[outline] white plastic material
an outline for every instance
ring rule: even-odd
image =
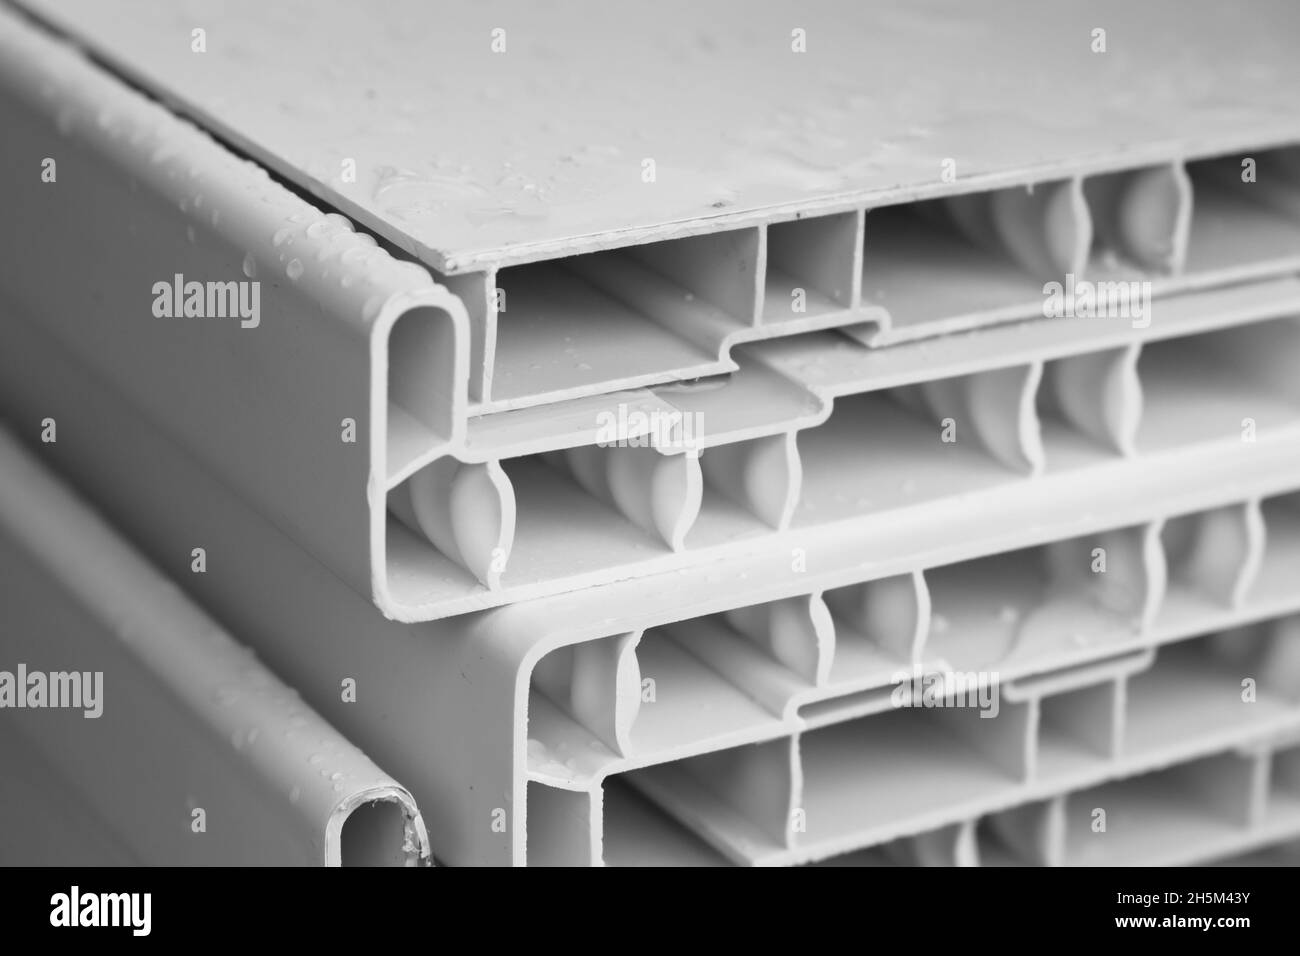
[[[134,0],[24,2],[144,88],[438,272],[465,299],[470,314],[470,408],[485,413],[732,370],[732,347],[748,340],[849,324],[863,342],[880,344],[1040,314],[1045,281],[1149,279],[1158,293],[1290,272],[1300,264],[1300,187],[1286,143],[1300,140],[1288,95],[1297,74],[1278,38],[1295,29],[1295,10],[1273,3],[1244,19],[1162,0],[1138,19],[1122,3],[1088,11],[1121,41],[1095,53],[1092,33],[999,1],[973,14],[959,3],[942,4],[943,31],[936,32],[903,3],[880,4],[867,15],[847,2],[793,16],[778,4],[723,5],[697,32],[670,29],[676,7],[612,16],[563,2],[541,14],[524,4],[506,4],[492,21],[446,16],[414,0],[390,6],[384,18],[366,17],[344,3],[204,3],[162,12]],[[877,96],[903,75],[923,87],[910,52],[926,48],[935,90],[916,99]],[[427,95],[429,59],[482,100]],[[1225,119],[1212,97],[1179,94],[1228,87],[1252,109]],[[559,57],[566,76],[601,77],[578,85],[548,82]],[[1144,17],[1180,23],[1176,45]],[[1260,164],[1260,178],[1244,184],[1240,164],[1246,156]],[[347,50],[327,38],[329,30],[346,30]],[[193,52],[195,29],[204,31],[204,52]],[[616,70],[605,59],[609,48],[621,50]]]
[[[859,543],[836,568],[813,561],[799,574],[760,555],[713,568],[629,581],[440,622],[390,623],[148,426],[114,436],[103,426],[123,413],[122,400],[47,347],[48,365],[36,376],[9,361],[0,371],[5,403],[33,423],[39,408],[85,438],[48,446],[48,454],[72,473],[95,473],[93,493],[152,554],[183,575],[195,540],[227,558],[185,581],[341,729],[407,781],[426,813],[437,856],[457,864],[822,861],[877,846],[881,860],[1184,862],[1237,852],[1300,832],[1300,807],[1286,783],[1261,784],[1266,764],[1291,767],[1300,716],[1294,705],[1300,544],[1300,461],[1294,449],[1259,447],[1248,463],[1226,455],[1203,459],[1201,470],[1133,475],[1123,494],[1081,485],[1047,505],[1010,500],[997,539],[973,534],[981,517],[950,512],[932,534]],[[893,706],[899,675],[941,670],[972,670],[999,693],[999,715]],[[1108,806],[1142,830],[1155,809],[1187,806],[1188,839],[1078,843],[1079,814]],[[1202,808],[1195,788],[1149,772],[1184,762],[1212,799]],[[358,703],[340,704],[337,686],[345,673],[358,681]],[[1259,684],[1255,704],[1240,696],[1248,676]],[[746,800],[710,788],[734,780]],[[1089,802],[1102,786],[1109,802]]]
[[[957,503],[993,515],[1004,494],[1050,497],[1077,483],[1122,482],[1127,455],[1151,473],[1199,468],[1203,456],[1243,453],[1243,419],[1256,419],[1261,442],[1290,440],[1295,399],[1277,370],[1261,375],[1241,408],[1218,401],[1270,354],[1286,356],[1294,343],[1283,320],[1234,350],[1192,345],[1212,387],[1194,429],[1165,429],[1163,414],[1185,398],[1168,364],[1137,357],[1153,340],[1289,314],[1300,302],[1295,279],[1216,287],[1291,271],[1300,263],[1300,230],[1276,118],[1256,117],[1261,168],[1272,171],[1266,202],[1219,157],[1247,140],[1234,133],[1171,151],[1167,143],[1130,146],[1122,169],[1108,156],[1049,173],[1006,160],[992,179],[938,183],[929,199],[873,193],[873,208],[773,212],[757,224],[711,220],[631,246],[620,232],[592,251],[573,243],[559,260],[499,256],[500,277],[444,275],[455,296],[425,269],[382,248],[337,214],[325,215],[33,25],[0,13],[4,121],[10,137],[7,208],[16,220],[79,225],[14,232],[3,254],[17,265],[3,281],[12,321],[40,325],[96,372],[268,518],[396,620],[428,620],[624,579],[723,562],[761,550],[772,560],[827,542],[878,536],[886,525]],[[1136,320],[1079,318],[1004,324],[1042,314],[1044,282],[1064,267],[1096,279],[1150,280],[1157,296]],[[157,317],[148,291],[178,275],[260,283],[262,315],[255,328],[228,317]],[[176,25],[168,13],[128,36],[111,25],[85,40],[117,64],[116,43],[155,43]],[[68,173],[54,185],[23,173],[52,141]],[[881,348],[866,346],[996,321],[995,328]],[[497,358],[514,367],[503,404],[487,390]],[[77,263],[79,282],[50,281],[53,262]],[[797,287],[812,311],[771,310]],[[201,63],[225,77],[229,59],[216,45]],[[904,320],[908,295],[938,312]],[[80,32],[115,5],[105,4],[67,27]],[[660,351],[660,333],[701,352]],[[148,62],[171,69],[178,60],[160,52]],[[720,371],[725,379],[672,383]],[[894,316],[889,338],[881,304]],[[951,421],[957,441],[940,441]]]
[[[0,602],[6,611],[0,644],[5,761],[0,803],[5,811],[4,859],[8,865],[134,863],[161,865],[418,865],[430,862],[425,826],[410,793],[337,733],[257,660],[151,567],[5,432],[0,434]]]
[[[132,18],[132,2],[21,3],[97,56],[93,64],[43,25],[0,10],[0,121],[13,145],[0,160],[8,211],[34,227],[0,248],[17,267],[0,280],[0,397],[27,441],[52,421],[66,438],[42,449],[171,576],[183,580],[316,708],[412,788],[439,856],[454,864],[1176,864],[1241,853],[1300,834],[1300,386],[1300,199],[1291,8],[1271,3],[1250,18],[1198,6],[1175,39],[1146,25],[1175,7],[1104,9],[1115,43],[1107,63],[1037,13],[999,2],[976,15],[955,6],[943,31],[900,5],[792,26],[788,10],[759,5],[729,42],[676,34],[611,68],[601,32],[649,26],[580,7],[503,9],[509,23],[445,23],[427,3],[401,2],[407,28],[394,35],[356,5],[190,5]],[[154,283],[187,276],[261,283],[261,317],[164,317],[147,310]],[[1044,318],[1049,282],[1150,283],[1121,317]],[[573,130],[547,129],[556,56],[609,82],[585,84]],[[923,33],[937,85],[916,99],[875,96],[903,68]],[[926,679],[965,674],[979,706],[923,706]],[[817,71],[751,54],[786,39],[827,44]],[[85,786],[61,790],[75,832],[103,832]],[[0,805],[51,819],[34,786],[7,785]],[[428,92],[430,58],[484,101]],[[355,221],[316,208],[228,150],[231,146]],[[716,127],[759,101],[778,130]],[[1060,120],[1060,104],[1091,83],[1093,114]],[[50,149],[59,155],[58,189],[27,175]],[[49,754],[26,739],[3,743],[43,774]],[[960,118],[968,99],[1008,107],[977,125]],[[1215,93],[1226,84],[1253,109],[1225,118]],[[213,133],[224,146],[124,84],[121,75]],[[500,163],[502,129],[521,136],[516,160]],[[104,833],[94,852],[112,860],[129,844]],[[682,83],[682,97],[644,96],[650,83]],[[53,262],[73,264],[77,282],[50,282]],[[647,129],[672,155],[642,157]],[[705,66],[741,85],[698,83]],[[200,574],[188,563],[195,547],[214,557]],[[319,42],[326,21],[353,42]]]

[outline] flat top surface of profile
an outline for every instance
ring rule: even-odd
[[[1294,107],[1300,71],[1293,47],[1300,7],[1282,0],[1247,7],[1175,0],[1027,5],[1008,0],[816,4],[660,2],[648,5],[561,2],[446,5],[410,0],[368,5],[336,0],[187,0],[19,0],[22,6],[70,36],[137,83],[284,176],[438,269],[456,272],[761,221],[765,218],[1062,175],[1074,170],[1277,144],[1300,134]],[[956,184],[941,179],[945,160],[955,161]]]

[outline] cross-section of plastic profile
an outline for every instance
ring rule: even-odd
[[[1133,452],[1135,346],[1178,330],[1283,314],[1297,302],[1293,280],[1161,299],[1162,322],[1120,334],[1112,323],[1060,320],[993,329],[961,356],[948,339],[933,343],[951,356],[942,369],[925,368],[928,344],[873,350],[828,331],[736,348],[731,380],[626,392],[471,418],[475,324],[488,290],[455,283],[470,312],[417,265],[399,261],[337,217],[322,214],[30,24],[6,15],[5,109],[11,112],[14,214],[43,222],[74,221],[87,207],[105,210],[69,235],[43,228],[14,241],[10,257],[24,265],[5,284],[8,320],[44,326],[147,416],[393,619],[435,618],[630,577],[720,561],[761,546],[773,555],[877,533],[874,524],[920,503],[994,485],[1006,474],[1028,475],[1044,496],[1097,475],[1052,465],[1095,462],[1086,441]],[[830,303],[857,295],[861,211],[688,237],[593,255],[622,257],[595,269],[574,260],[564,268],[696,335],[721,327],[719,315],[757,310],[759,274],[800,275]],[[1075,261],[1107,242],[1152,268],[1178,262],[1190,240],[1181,232],[1192,219],[1183,177],[1157,171],[1040,190],[1039,199],[935,200],[952,206],[918,218],[948,224],[1012,256],[1070,245],[1057,259]],[[845,494],[854,419],[871,411],[885,381],[895,387],[884,403],[885,443],[925,441],[924,418],[961,425],[956,483],[904,477],[873,498]],[[631,422],[652,412],[707,420],[699,462],[672,448],[599,448],[602,420],[613,417],[615,445],[643,436]],[[260,317],[189,315],[188,276],[218,276],[217,304],[257,288]],[[21,164],[51,151],[61,153],[63,178],[46,183]],[[1035,429],[1039,393],[1043,419],[1064,424],[1065,454],[1055,455]],[[50,263],[78,262],[86,283],[49,282]],[[524,289],[557,290],[568,279],[543,276]],[[1164,229],[1160,237],[1135,232],[1138,218]],[[103,255],[107,248],[131,248],[121,263]],[[1097,224],[1072,219],[1095,205]],[[901,456],[908,469],[938,463]],[[1170,456],[1167,469],[1196,467]],[[663,277],[686,292],[666,294]],[[1042,241],[1060,228],[1064,244]],[[1109,355],[1082,356],[1106,344]]]
[[[795,34],[820,36],[813,53],[776,51],[791,32],[790,13],[778,3],[675,12],[699,26],[699,34],[668,29],[675,11],[598,13],[563,2],[543,12],[505,3],[493,28],[472,17],[445,17],[415,0],[399,0],[375,18],[339,2],[290,3],[274,14],[253,0],[157,9],[139,0],[23,0],[22,5],[77,40],[125,77],[436,271],[466,300],[470,318],[469,408],[483,414],[732,369],[731,348],[743,341],[840,325],[874,345],[1040,314],[1047,281],[1150,281],[1157,294],[1295,271],[1300,253],[1295,148],[1300,135],[1287,94],[1299,77],[1280,39],[1295,28],[1294,10],[1266,2],[1247,20],[1214,8],[1154,0],[1140,16],[1120,2],[1086,10],[1122,41],[1101,52],[1069,13],[1028,16],[1012,2],[991,2],[977,16],[957,2],[937,7],[950,29],[936,35],[905,3],[884,3],[868,14],[847,3],[802,12]],[[456,95],[430,97],[422,61],[433,55],[459,90],[487,90],[475,105]],[[576,87],[539,82],[559,53],[573,74],[601,78]],[[1207,92],[1229,87],[1252,108],[1226,115]],[[666,96],[662,57],[672,56],[682,95]],[[906,53],[924,44],[932,70],[921,74]],[[1147,17],[1181,23],[1178,32],[1153,30]],[[468,108],[495,118],[493,123],[465,122]],[[907,92],[880,98],[902,75]],[[347,32],[346,50],[329,38],[331,28]],[[611,47],[622,51],[617,71],[604,58]],[[767,103],[761,122],[744,104]]]
[[[409,792],[374,764],[145,561],[6,432],[0,432],[0,592],[6,618],[0,632],[0,664],[7,687],[0,691],[0,742],[6,768],[0,798],[12,826],[5,827],[5,861],[12,864],[133,862],[146,864],[419,865],[431,862],[425,825]]]
[[[1287,627],[1260,624],[1300,610],[1293,577],[1300,555],[1300,467],[1222,459],[1218,469],[1158,476],[1122,502],[1095,488],[1013,521],[1014,535],[953,548],[968,526],[950,523],[938,541],[890,542],[891,558],[792,574],[759,556],[729,567],[622,583],[423,625],[382,621],[372,608],[147,425],[117,438],[100,425],[120,414],[122,401],[54,349],[40,379],[7,362],[0,379],[6,404],[34,424],[39,407],[83,438],[50,446],[47,453],[72,473],[95,473],[92,494],[164,565],[185,574],[195,541],[226,557],[190,579],[193,589],[352,739],[400,775],[426,810],[436,853],[456,863],[624,862],[659,858],[774,863],[827,859],[868,846],[925,838],[888,851],[908,859],[939,859],[951,825],[995,834],[985,856],[996,861],[1005,843],[1029,860],[1054,861],[1071,852],[1045,840],[1064,825],[1001,814],[1128,778],[1141,799],[1148,771],[1237,749],[1285,750],[1298,718],[1290,699]],[[891,699],[900,675],[939,673],[970,668],[1001,695],[999,716],[895,707]],[[1215,823],[1182,854],[1184,861],[1286,837],[1298,824],[1280,783],[1271,809],[1242,832]],[[720,796],[711,780],[755,780],[775,803]],[[1125,855],[1114,844],[1102,860],[1177,861],[1167,846]],[[1258,707],[1241,701],[1241,677],[1267,673]],[[356,703],[339,703],[338,680],[352,674],[362,691]],[[148,499],[136,492],[139,459],[154,462]],[[807,829],[786,833],[782,820],[800,809]],[[866,765],[894,767],[888,779],[860,771]],[[970,835],[953,845],[969,860]]]
[[[28,226],[3,233],[5,327],[29,320],[45,327],[144,408],[171,436],[389,614],[402,613],[388,595],[385,553],[385,495],[394,477],[449,450],[463,434],[466,340],[461,302],[414,264],[397,261],[339,217],[324,216],[255,167],[218,147],[205,135],[111,78],[69,46],[52,41],[9,11],[0,11],[0,112],[11,129],[1,161],[16,188],[4,191],[12,218]],[[43,156],[54,162],[55,179],[44,183],[39,172]],[[60,274],[74,268],[76,282]]]

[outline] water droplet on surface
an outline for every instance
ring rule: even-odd
[[[486,193],[486,189],[472,177],[463,172],[449,173],[425,174],[416,171],[389,166],[378,169],[378,179],[373,191],[373,199],[382,202],[385,208],[399,210],[448,201],[473,198]]]
[[[237,690],[229,687],[222,687],[217,690],[215,694],[215,698],[218,704],[222,706],[230,706],[240,699],[240,695]]]
[[[295,258],[288,263],[286,267],[286,274],[290,280],[296,280],[300,278],[304,271],[304,267],[301,261]]]
[[[242,266],[242,270],[244,275],[249,278],[255,278],[257,273],[255,260],[251,252],[244,256]]]

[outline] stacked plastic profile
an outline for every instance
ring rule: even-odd
[[[1071,151],[1084,134],[1063,126],[1053,155],[1030,161],[977,144],[974,175],[945,176],[943,162],[870,166],[836,188],[807,177],[766,203],[678,198],[694,214],[647,228],[644,209],[564,211],[591,227],[579,236],[464,176],[373,163],[368,195],[324,169],[338,157],[306,132],[322,125],[285,108],[282,126],[216,92],[266,39],[186,73],[192,11],[125,26],[108,5],[32,3],[23,6],[49,24],[0,13],[0,118],[18,146],[1,158],[9,210],[42,228],[8,237],[0,393],[12,422],[58,421],[61,439],[40,451],[314,707],[416,796],[438,859],[455,864],[837,863],[990,864],[1188,863],[1231,856],[1300,836],[1300,146],[1290,98],[1300,73],[1269,41],[1289,11],[1232,24],[1199,7],[1190,20],[1248,34],[1258,58],[1253,114],[1229,124],[1213,101],[1191,101],[1169,122],[1196,135],[1141,135],[1133,98],[1105,100],[1125,148]],[[158,316],[147,292],[170,278],[259,284],[261,316]],[[266,19],[239,4],[237,13],[204,11],[209,36]],[[1230,48],[1201,35],[1209,74],[1231,75]],[[52,151],[59,157],[57,189],[23,172]],[[283,51],[285,71],[312,62],[313,17],[303,44]],[[1044,25],[1005,22],[1013,41],[1034,49]],[[362,167],[392,140],[370,144],[339,136]],[[967,677],[968,704],[923,688]],[[390,80],[367,74],[378,99],[403,88],[402,65]],[[78,282],[49,283],[50,262],[75,263]],[[602,165],[610,154],[591,146],[566,163]],[[1054,282],[1071,315],[1044,315]],[[462,213],[480,233],[436,232]],[[189,573],[193,547],[213,556],[203,574]],[[272,88],[289,103],[297,82],[287,71]],[[1083,288],[1119,309],[1080,308]],[[93,60],[50,33],[61,29],[92,51]],[[374,37],[350,20],[362,53]]]
[[[249,865],[416,866],[430,861],[424,824],[410,794],[308,708],[255,657],[150,566],[4,431],[0,431],[0,598],[6,611],[0,649],[4,657],[5,721],[0,746],[5,772],[0,778],[0,857],[7,865]]]

